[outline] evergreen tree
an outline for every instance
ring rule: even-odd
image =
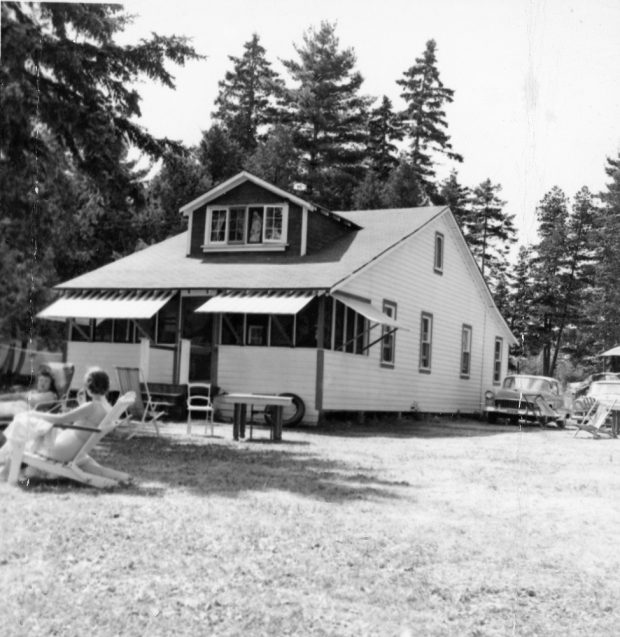
[[[304,34],[302,46],[294,47],[300,59],[283,61],[296,86],[286,91],[286,103],[289,121],[295,130],[295,143],[301,154],[300,179],[306,183],[308,199],[315,198],[327,207],[345,209],[349,208],[353,189],[363,174],[362,161],[366,136],[367,109],[370,101],[358,94],[364,78],[355,69],[356,58],[352,49],[341,50],[335,31],[335,26],[327,22],[322,22],[319,29],[310,29]]]
[[[530,331],[532,316],[533,291],[532,270],[532,246],[521,246],[518,251],[517,260],[511,272],[511,282],[509,300],[509,307],[506,318],[512,332],[520,338],[524,350],[521,354],[525,355],[531,350]]]
[[[253,154],[245,163],[245,168],[252,173],[285,190],[291,190],[297,174],[298,174],[299,154],[295,147],[291,128],[282,124],[276,124],[266,139],[260,143]]]
[[[239,172],[243,167],[243,163],[246,158],[242,148],[221,126],[214,124],[208,130],[204,131],[197,150],[197,157],[212,179],[213,183],[218,183],[227,179]]]
[[[226,73],[224,80],[219,82],[219,92],[215,102],[217,108],[213,114],[214,119],[226,130],[245,152],[253,152],[261,138],[261,130],[267,124],[273,123],[276,118],[276,99],[283,89],[283,83],[266,58],[266,52],[260,43],[258,34],[253,34],[252,39],[244,44],[244,50],[241,57],[228,56],[233,64],[233,70]]]
[[[193,153],[177,153],[169,152],[164,156],[161,169],[153,178],[148,187],[148,206],[139,220],[142,231],[140,238],[144,243],[149,244],[155,242],[182,231],[185,225],[185,221],[179,213],[180,207],[190,202],[208,190],[212,185],[210,173],[202,166]]]
[[[480,266],[483,275],[493,290],[506,271],[510,249],[516,240],[516,229],[514,225],[514,215],[507,214],[503,209],[505,204],[499,197],[501,185],[492,183],[489,178],[474,189],[471,199],[471,215],[466,221],[465,234],[473,254]]]
[[[415,63],[403,73],[403,77],[396,82],[402,89],[401,96],[406,104],[403,116],[405,133],[410,143],[410,158],[419,179],[432,196],[435,191],[435,155],[440,154],[456,161],[462,161],[462,156],[453,152],[450,137],[446,131],[447,127],[446,114],[444,110],[445,105],[453,102],[454,91],[445,87],[441,81],[437,64],[435,40],[428,40],[423,56],[415,59]]]
[[[587,187],[583,187],[575,196],[567,221],[566,232],[566,249],[563,266],[559,278],[559,294],[561,298],[558,316],[556,320],[556,336],[550,368],[553,373],[561,347],[565,346],[565,329],[569,324],[582,326],[578,337],[582,342],[587,339],[587,324],[591,322],[590,314],[593,279],[593,270],[597,249],[595,245],[594,226],[597,209],[592,195]],[[572,348],[581,349],[581,343],[574,342]]]
[[[63,263],[63,254],[54,253],[56,237],[72,234],[76,228],[84,225],[83,264],[111,259],[113,248],[104,235],[99,245],[87,245],[89,222],[75,222],[76,206],[60,206],[69,191],[106,210],[107,220],[98,227],[103,231],[115,224],[120,228],[131,227],[131,217],[142,203],[140,176],[126,160],[128,144],[155,157],[177,145],[169,140],[154,138],[134,121],[140,114],[140,97],[133,85],[143,75],[173,88],[173,78],[165,67],[168,60],[181,64],[198,56],[184,38],[154,36],[135,45],[121,47],[113,39],[129,20],[118,5],[90,4],[5,2],[1,4],[0,131],[0,189],[3,238],[10,250],[3,256],[2,299],[30,299],[31,303],[11,302],[1,307],[0,336],[23,337],[32,333],[31,313],[36,312],[44,301],[46,290],[58,280],[57,266]],[[125,233],[116,231],[115,247],[124,240]]]
[[[569,214],[567,197],[560,188],[555,187],[542,198],[537,210],[540,242],[536,245],[532,263],[533,291],[533,325],[530,333],[535,348],[542,350],[543,374],[552,376],[551,355],[555,332],[562,302],[561,292],[561,276],[567,250],[567,223]]]
[[[596,350],[603,351],[620,343],[620,287],[620,250],[618,250],[618,237],[620,237],[620,152],[616,159],[608,158],[605,172],[610,179],[600,197],[602,206],[595,220],[595,231],[596,241],[599,247],[595,267],[595,287],[593,293],[592,311],[596,319],[593,329],[593,335]]]
[[[468,234],[471,224],[471,211],[470,207],[471,191],[468,187],[461,185],[458,179],[458,174],[456,170],[452,170],[449,176],[441,183],[439,191],[438,203],[447,205],[451,210],[458,224],[465,236],[466,240],[468,239]]]
[[[393,111],[391,99],[384,95],[381,104],[370,112],[368,123],[367,157],[370,169],[376,172],[381,180],[386,180],[390,172],[398,163],[398,148],[394,142],[402,140],[404,135],[401,118]]]
[[[363,180],[358,184],[353,193],[352,202],[352,208],[355,210],[369,210],[382,208],[385,202],[383,193],[385,185],[380,179],[377,173],[373,169],[368,169]]]
[[[412,165],[404,156],[397,167],[392,170],[389,177],[382,190],[381,197],[384,207],[389,208],[400,208],[424,206],[429,204],[429,200],[421,183],[419,182],[417,173]]]

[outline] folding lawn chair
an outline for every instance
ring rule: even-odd
[[[136,397],[134,404],[129,410],[130,422],[136,426],[143,425],[152,424],[154,427],[158,436],[160,435],[158,420],[166,413],[161,407],[170,406],[166,402],[156,402],[152,400],[149,392],[148,385],[143,379],[142,371],[136,367],[116,367],[121,393],[132,391]]]
[[[8,480],[11,484],[17,483],[21,466],[24,462],[28,466],[41,471],[48,475],[55,477],[63,477],[98,488],[112,487],[131,480],[131,475],[101,465],[88,455],[104,436],[113,430],[121,421],[121,416],[136,401],[134,392],[128,392],[119,398],[115,404],[97,428],[61,424],[54,427],[92,431],[91,435],[87,438],[72,460],[65,462],[56,461],[36,453],[24,451],[23,445],[15,445],[11,458]]]
[[[574,436],[575,437],[582,431],[589,433],[595,438],[599,438],[601,434],[612,435],[602,429],[606,425],[608,417],[615,406],[617,399],[609,401],[598,400],[593,403],[581,422],[577,423],[577,430]]]

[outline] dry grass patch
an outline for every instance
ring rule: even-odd
[[[468,422],[431,424],[404,422],[362,427],[333,427],[329,430],[286,430],[282,445],[261,441],[233,443],[229,426],[216,427],[217,438],[183,436],[181,427],[167,426],[163,436],[109,441],[99,452],[100,461],[135,474],[135,486],[102,492],[64,482],[31,483],[15,490],[0,484],[0,622],[6,635],[405,635],[617,635],[619,626],[620,560],[616,546],[620,521],[618,461],[620,442],[573,437],[572,431],[526,430]]]

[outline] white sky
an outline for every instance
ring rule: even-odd
[[[379,97],[386,93],[398,109],[402,106],[396,82],[423,52],[427,39],[436,39],[439,71],[444,85],[455,90],[455,102],[446,109],[454,150],[464,155],[464,163],[457,166],[461,183],[473,187],[487,178],[502,185],[507,211],[515,214],[521,243],[536,240],[535,207],[545,193],[557,184],[571,198],[583,184],[597,193],[606,183],[604,169],[607,157],[616,157],[620,151],[620,0],[338,0],[175,0],[127,0],[126,10],[137,16],[121,40],[131,42],[155,32],[164,35],[187,35],[206,60],[170,69],[176,78],[176,92],[144,82],[138,89],[143,98],[141,123],[153,134],[178,139],[189,145],[198,143],[202,131],[209,127],[218,82],[232,66],[227,56],[241,56],[243,45],[256,31],[275,70],[283,71],[278,59],[295,58],[294,43],[300,43],[305,30],[325,19],[336,23],[341,47],[352,47],[357,55],[357,67],[364,77],[363,93]],[[440,177],[447,175],[452,165],[446,164],[438,169]]]

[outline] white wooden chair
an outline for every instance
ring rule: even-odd
[[[15,445],[11,458],[8,479],[8,483],[15,484],[18,480],[20,468],[23,463],[48,475],[64,477],[91,486],[99,488],[112,487],[131,480],[131,475],[101,465],[88,455],[100,440],[122,422],[121,417],[134,402],[136,397],[133,392],[129,392],[119,398],[110,411],[96,428],[74,427],[82,430],[86,429],[93,432],[86,439],[71,461],[64,462],[56,461],[36,453],[25,451],[23,445]],[[64,428],[72,428],[72,425],[55,425]]]
[[[211,398],[211,384],[202,382],[188,382],[187,407],[187,434],[191,436],[192,420],[192,412],[201,412],[205,414],[205,436],[207,433],[207,429],[210,424],[211,436],[214,436],[214,409]]]

